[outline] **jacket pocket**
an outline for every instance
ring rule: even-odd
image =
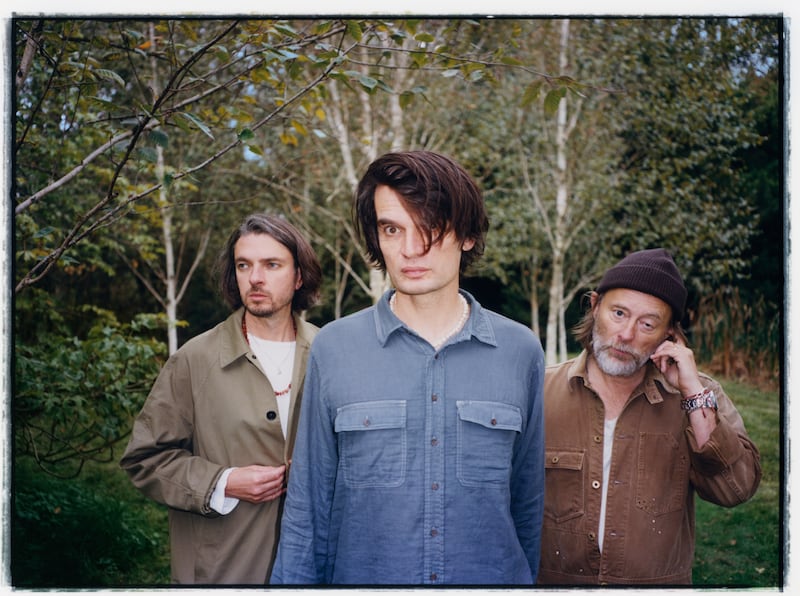
[[[584,515],[585,510],[584,501],[584,466],[585,452],[581,450],[565,450],[546,450],[545,457],[545,494],[544,515],[559,523]]]
[[[522,429],[522,413],[518,407],[506,403],[485,401],[457,401],[458,418],[457,437],[457,477],[464,486],[507,486],[510,478],[513,449],[516,438]]]
[[[407,435],[406,428],[406,400],[387,400],[353,403],[337,409],[334,425],[335,431],[338,435],[340,454],[340,466],[345,483],[352,487],[396,487],[405,483],[406,473]]]
[[[688,454],[682,451],[679,444],[671,434],[642,433],[640,436],[637,473],[636,500],[637,507],[653,515],[661,515],[680,510],[684,507],[688,483]]]

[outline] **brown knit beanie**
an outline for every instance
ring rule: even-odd
[[[683,280],[671,255],[665,250],[660,248],[632,252],[607,271],[601,280],[596,290],[600,294],[615,288],[623,288],[635,290],[652,295],[662,300],[672,307],[674,321],[680,321],[683,317],[687,293]]]

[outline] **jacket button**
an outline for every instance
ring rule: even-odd
[[[275,411],[271,411],[271,410],[266,413],[266,418],[271,421],[276,419],[277,415]]]
[[[601,488],[600,487],[601,485],[599,481],[595,480],[593,482],[592,480],[591,486],[595,489]]]

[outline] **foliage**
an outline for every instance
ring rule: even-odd
[[[166,584],[169,577],[153,572],[164,567],[154,556],[166,542],[166,515],[153,517],[148,503],[138,503],[131,484],[125,479],[127,492],[116,489],[113,480],[121,471],[104,471],[86,479],[66,481],[42,474],[30,461],[20,460],[15,468],[11,545],[11,568],[13,585],[19,589],[54,588],[96,588],[142,584]]]
[[[84,306],[83,311],[96,321],[84,338],[60,333],[58,329],[36,333],[34,342],[26,343],[20,334],[15,337],[15,368],[13,409],[15,446],[17,453],[30,455],[44,469],[56,475],[76,476],[87,461],[113,461],[115,446],[129,433],[133,417],[138,413],[161,365],[164,351],[163,344],[149,337],[158,317],[139,315],[129,324],[120,324],[112,312]]]
[[[777,388],[781,380],[780,370],[782,363],[782,318],[774,316],[774,309],[763,295],[755,303],[744,301],[739,290],[726,285],[703,297],[698,306],[697,322],[692,329],[692,339],[698,359],[707,363],[710,370],[718,374],[772,388]]]
[[[109,450],[142,397],[160,361],[142,352],[151,340],[121,323],[166,306],[158,285],[172,283],[181,311],[156,320],[163,327],[185,319],[181,341],[208,328],[227,314],[217,297],[210,258],[241,218],[254,210],[283,214],[309,236],[326,271],[322,305],[307,315],[319,325],[365,306],[374,298],[373,275],[351,223],[352,192],[361,172],[379,153],[400,148],[424,148],[451,154],[476,176],[484,190],[492,222],[487,253],[470,284],[480,301],[535,328],[560,308],[558,334],[578,312],[573,298],[592,286],[605,267],[629,250],[660,244],[674,250],[690,286],[691,311],[718,323],[722,303],[700,302],[718,288],[739,291],[751,322],[729,335],[737,350],[759,364],[775,356],[781,284],[776,228],[780,223],[780,20],[766,18],[570,19],[568,39],[561,19],[106,19],[15,19],[14,173],[15,441],[23,453],[36,451],[50,466],[69,452],[80,462],[87,457],[79,448],[60,452],[49,441],[96,426],[95,438]],[[63,398],[84,413],[70,420],[58,403]],[[124,349],[132,350],[127,372],[122,366]],[[94,350],[112,349],[108,362]],[[112,401],[130,399],[113,412]],[[42,375],[45,366],[60,374]]]

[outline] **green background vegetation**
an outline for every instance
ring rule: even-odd
[[[452,155],[476,177],[486,197],[492,223],[482,264],[463,283],[485,306],[529,325],[542,339],[550,363],[577,349],[567,331],[581,314],[581,297],[609,265],[631,250],[662,246],[673,252],[689,286],[689,313],[684,322],[701,368],[723,379],[764,459],[764,481],[753,501],[729,510],[698,503],[696,583],[706,586],[782,586],[783,577],[783,435],[782,402],[784,254],[784,32],[781,18],[305,19],[13,19],[14,84],[9,126],[13,131],[13,316],[11,581],[21,587],[92,587],[164,584],[168,579],[166,511],[139,496],[116,465],[136,416],[165,358],[187,339],[211,327],[228,315],[214,283],[214,256],[240,218],[254,211],[279,212],[307,234],[326,272],[322,303],[306,315],[320,325],[371,304],[385,281],[371,271],[349,217],[354,184],[372,158],[392,149],[425,148]]]

